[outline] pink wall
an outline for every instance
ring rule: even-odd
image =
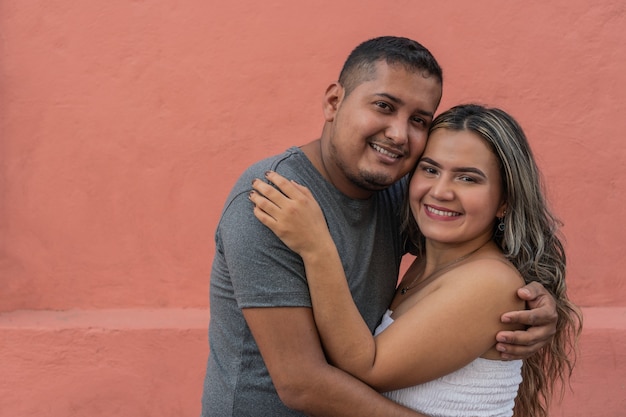
[[[1,59],[0,97],[2,200],[0,227],[2,241],[0,270],[8,287],[0,293],[0,310],[128,307],[207,306],[207,278],[213,246],[212,235],[225,195],[239,172],[253,160],[316,137],[321,127],[320,99],[327,83],[335,78],[345,56],[358,41],[381,34],[403,34],[424,42],[440,60],[445,72],[444,108],[461,101],[478,100],[508,108],[524,125],[542,165],[555,207],[566,224],[572,295],[583,305],[624,305],[626,288],[619,276],[626,267],[620,221],[625,211],[626,149],[622,136],[626,123],[620,115],[626,93],[626,57],[623,2],[568,1],[566,8],[550,4],[483,2],[481,7],[461,1],[429,6],[404,3],[390,10],[388,2],[324,1],[309,6],[292,2],[199,2],[185,7],[174,1],[132,1],[84,2],[0,1]]]
[[[196,313],[208,320],[208,279],[213,249],[213,234],[224,199],[239,173],[251,162],[318,137],[321,126],[321,96],[328,83],[335,79],[346,55],[360,41],[383,34],[404,35],[421,41],[437,56],[444,69],[445,85],[442,109],[463,101],[476,100],[508,109],[525,127],[550,188],[551,201],[565,223],[571,297],[587,308],[615,307],[623,319],[614,326],[626,332],[626,297],[623,219],[626,214],[626,120],[623,116],[626,91],[626,7],[618,0],[550,2],[455,1],[441,2],[348,0],[191,2],[128,0],[89,2],[0,0],[0,313],[0,337],[14,342],[0,347],[0,367],[29,356],[27,341],[43,331],[45,344],[70,343],[67,327],[84,335],[92,328],[104,329],[97,342],[74,351],[85,356],[98,346],[116,346],[121,342],[113,336],[128,331],[138,313],[147,311],[157,323],[168,311],[179,315],[179,308],[192,309],[193,318],[183,315],[181,319],[191,330],[180,351],[192,345],[202,353],[184,356],[178,367],[189,370],[184,379],[191,388],[187,398],[175,397],[196,415],[207,343]],[[33,349],[32,369],[10,367],[14,375],[0,384],[0,399],[4,387],[15,401],[0,400],[0,412],[19,403],[20,387],[28,387],[37,376],[36,365],[44,361],[52,371],[65,367],[62,362],[43,360]],[[153,339],[131,332],[123,343],[155,352]],[[122,309],[131,318],[114,326],[97,318]],[[166,340],[175,340],[181,326],[162,325]],[[64,398],[48,386],[38,395]],[[138,379],[150,366],[128,370]],[[63,410],[53,415],[70,415],[70,395]],[[71,317],[58,317],[56,310],[76,312]],[[168,390],[165,384],[157,396],[166,399]],[[41,310],[29,319],[22,311]],[[164,361],[176,357],[158,350]],[[78,372],[89,382],[91,370]],[[50,322],[65,322],[64,332]],[[616,369],[626,369],[621,355]],[[626,375],[620,374],[622,394]]]

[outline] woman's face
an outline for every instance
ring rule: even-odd
[[[439,128],[430,135],[425,149],[410,183],[410,204],[412,213],[421,231],[427,239],[443,243],[463,243],[491,236],[496,218],[503,216],[506,205],[503,201],[502,183],[497,156],[493,152],[486,141],[471,131],[456,131]]]

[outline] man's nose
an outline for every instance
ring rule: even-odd
[[[389,125],[385,131],[385,136],[393,141],[395,144],[402,145],[406,144],[408,140],[408,125],[406,121],[402,121],[399,119],[394,119]]]

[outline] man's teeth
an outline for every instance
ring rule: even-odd
[[[394,158],[399,158],[399,155],[394,154],[386,150],[375,144],[370,145],[377,151],[383,154],[384,155]]]
[[[433,207],[427,207],[428,211],[429,211],[434,214],[442,216],[452,217],[457,216],[460,214],[455,212],[444,211],[432,208]]]

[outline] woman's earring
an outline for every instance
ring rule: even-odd
[[[499,217],[499,223],[497,227],[499,232],[504,232],[505,228],[505,219],[506,211],[504,211],[503,215],[500,219]]]

